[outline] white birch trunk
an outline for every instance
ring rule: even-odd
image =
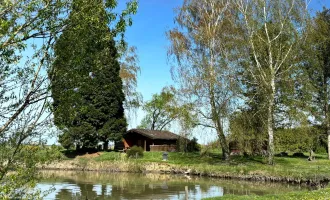
[[[275,152],[274,143],[274,138],[273,121],[273,117],[274,119],[273,112],[274,107],[275,89],[275,78],[273,75],[270,83],[271,89],[269,93],[268,104],[267,126],[268,138],[268,164],[273,165],[274,163],[274,150]]]

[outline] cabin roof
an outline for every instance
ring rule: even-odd
[[[132,129],[128,131],[127,132],[125,135],[130,134],[136,134],[136,133],[144,136],[151,139],[155,139],[170,140],[175,140],[179,139],[179,136],[169,131],[150,130],[145,129]]]

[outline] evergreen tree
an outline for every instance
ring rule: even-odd
[[[55,52],[56,58],[54,62],[54,70],[50,73],[52,85],[51,87],[52,93],[55,124],[67,134],[65,138],[85,150],[95,148],[98,141],[104,142],[106,149],[109,140],[119,140],[126,129],[126,120],[124,116],[123,102],[125,99],[122,89],[122,81],[119,75],[120,67],[114,39],[108,26],[110,19],[107,14],[102,0],[97,1],[85,0],[74,0],[72,10],[68,19],[69,23],[58,40],[55,46]]]

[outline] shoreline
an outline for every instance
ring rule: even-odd
[[[206,171],[200,168],[202,166],[196,166],[192,165],[188,166],[182,166],[175,164],[171,164],[164,162],[140,162],[136,160],[132,160],[108,161],[103,161],[83,160],[76,159],[72,160],[65,160],[58,162],[46,165],[39,167],[40,170],[72,171],[85,171],[106,172],[111,173],[115,172],[142,173],[169,174],[175,174],[197,176],[233,180],[268,182],[286,183],[302,185],[314,188],[323,188],[328,185],[330,181],[330,177],[316,177],[312,178],[304,177],[299,178],[295,177],[287,177],[272,175],[262,175],[267,172],[260,170],[259,173],[251,174],[234,174],[230,172],[223,171],[213,170]]]

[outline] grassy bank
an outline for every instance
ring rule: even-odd
[[[60,162],[45,166],[43,167],[47,169],[74,170],[112,171],[131,172],[148,172],[171,173],[187,173],[197,175],[224,178],[233,178],[245,180],[270,181],[281,181],[298,183],[317,184],[330,180],[330,161],[326,160],[326,155],[318,155],[315,161],[309,161],[305,158],[283,157],[275,157],[275,166],[270,166],[266,164],[266,159],[261,157],[233,157],[227,162],[222,161],[219,154],[209,154],[201,156],[199,153],[190,153],[186,154],[175,152],[169,154],[169,161],[162,161],[162,152],[145,152],[143,158],[135,159],[127,159],[124,154],[116,152],[105,152],[98,155],[91,155],[79,156],[70,159],[66,158]]]
[[[330,198],[330,188],[326,188],[328,189],[322,189],[313,191],[293,192],[286,193],[275,195],[254,196],[249,195],[249,196],[228,195],[226,195],[222,197],[208,198],[204,200],[276,200],[274,199],[283,200],[298,200],[296,199],[303,200],[329,200]]]

